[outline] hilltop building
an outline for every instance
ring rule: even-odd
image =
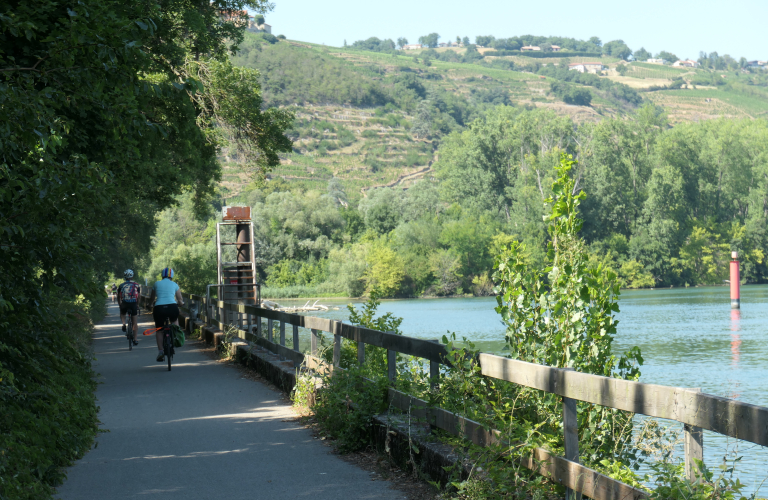
[[[259,32],[272,34],[272,29],[271,25],[264,23],[260,25],[256,23],[254,17],[249,15],[247,11],[243,10],[220,10],[220,17],[222,21],[233,22],[238,26],[245,26],[247,31],[259,33]]]
[[[748,61],[746,65],[746,67],[753,68],[768,69],[768,61],[761,61],[756,60],[752,61]]]
[[[536,46],[524,46],[519,50],[524,51],[540,51],[541,49],[540,47]]]
[[[686,67],[695,68],[700,66],[700,65],[697,61],[691,60],[679,60],[672,64],[673,67]]]
[[[403,46],[403,50],[416,50],[424,48],[422,44],[407,44]]]
[[[257,32],[261,32],[265,33],[272,34],[272,28],[270,24],[265,23],[261,25],[257,25],[253,20],[251,20],[248,27],[248,31]]]
[[[582,73],[592,73],[596,74],[602,71],[607,68],[600,62],[583,62],[581,63],[571,63],[568,68],[569,70],[578,71]]]
[[[559,52],[561,49],[561,47],[556,45],[551,45],[551,50],[554,52]]]
[[[652,64],[659,64],[664,65],[668,63],[668,61],[664,59],[658,58],[650,58],[652,59],[647,59],[646,62]]]

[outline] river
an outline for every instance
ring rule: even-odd
[[[641,381],[671,386],[700,387],[703,392],[729,397],[753,404],[768,406],[768,285],[742,286],[741,310],[731,310],[728,287],[714,287],[623,291],[621,295],[618,331],[614,343],[614,352],[619,353],[635,345],[640,347],[644,358]],[[388,312],[403,319],[401,329],[405,335],[427,339],[439,339],[448,332],[455,332],[458,338],[466,337],[484,352],[499,353],[504,344],[505,328],[494,308],[496,304],[495,298],[447,298],[431,299],[385,300],[378,309],[380,314]],[[748,485],[742,493],[751,493],[757,488],[761,497],[768,497],[768,483],[759,488],[759,483],[768,476],[768,449],[705,432],[704,440],[705,462],[711,469],[720,464],[726,452],[744,457],[737,467],[736,476]],[[343,301],[326,300],[323,304],[340,306],[339,310],[314,315],[347,320],[348,314]],[[300,302],[280,300],[286,304]],[[669,422],[676,427],[682,424]]]

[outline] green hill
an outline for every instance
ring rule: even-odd
[[[297,117],[290,135],[294,142],[294,152],[282,156],[281,166],[273,170],[271,178],[279,177],[299,187],[323,189],[331,177],[338,178],[354,202],[366,189],[377,186],[407,186],[413,180],[429,174],[439,142],[448,134],[462,128],[498,104],[550,109],[579,123],[632,114],[641,104],[651,102],[666,109],[671,124],[720,117],[768,116],[768,94],[764,77],[739,73],[679,68],[636,62],[628,64],[615,57],[599,57],[606,69],[601,77],[565,70],[567,63],[596,59],[559,53],[557,57],[530,57],[523,53],[466,48],[434,49],[390,53],[372,52],[350,47],[338,48],[293,41],[270,43],[260,36],[249,34],[232,63],[260,70],[266,106],[293,107]],[[235,195],[250,179],[234,155],[225,157],[224,187]]]

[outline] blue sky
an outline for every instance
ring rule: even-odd
[[[421,35],[437,32],[444,41],[460,36],[492,35],[502,37],[528,34],[566,36],[583,39],[598,35],[604,42],[622,38],[634,51],[642,46],[654,53],[665,49],[682,58],[696,58],[701,50],[750,59],[768,60],[768,0],[730,0],[726,2],[679,0],[612,1],[604,0],[580,0],[516,1],[476,0],[472,2],[449,0],[389,0],[385,1],[343,0],[275,0],[275,9],[265,16],[275,35],[283,34],[292,39],[337,46],[373,36],[396,39],[402,35],[414,44]]]

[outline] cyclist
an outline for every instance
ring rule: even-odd
[[[114,282],[111,287],[111,299],[113,303],[116,301],[117,286]]]
[[[137,282],[133,281],[134,273],[131,269],[127,269],[124,273],[125,282],[120,285],[117,289],[117,298],[120,311],[120,315],[122,323],[122,331],[126,333],[126,314],[130,313],[133,319],[133,344],[138,346],[138,323],[135,318],[138,314],[138,300],[140,293],[140,286]]]
[[[150,295],[149,303],[154,304],[153,313],[153,317],[156,329],[164,326],[166,318],[173,324],[178,325],[179,307],[183,305],[183,299],[178,285],[172,281],[175,274],[173,268],[167,267],[162,270],[161,275],[162,279],[154,284],[153,288]],[[158,362],[164,361],[163,343],[163,335],[162,330],[158,330],[156,336],[159,353],[156,358]]]

